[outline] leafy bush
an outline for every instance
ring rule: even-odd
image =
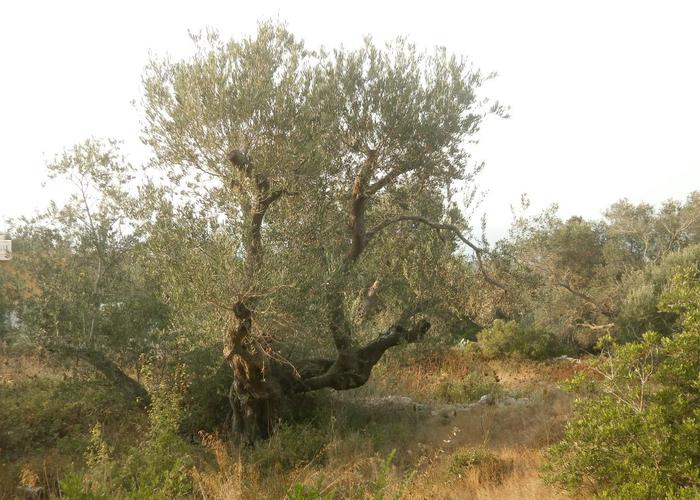
[[[497,378],[494,373],[474,371],[457,380],[447,380],[441,383],[438,389],[438,397],[445,402],[456,403],[467,403],[476,401],[486,394],[490,394],[495,396],[501,393],[502,391]]]
[[[487,358],[494,358],[510,356],[515,356],[538,360],[553,357],[564,352],[561,342],[551,332],[531,327],[525,327],[514,321],[495,319],[491,328],[485,329],[477,334],[477,339],[483,355]]]
[[[670,290],[663,295],[659,304],[660,310],[682,314],[684,329],[669,338],[649,331],[640,342],[608,347],[591,368],[591,374],[578,380],[577,386],[585,397],[577,402],[575,418],[568,424],[563,441],[549,450],[550,463],[545,471],[547,479],[572,490],[588,490],[598,494],[620,498],[698,498],[700,490],[700,282],[692,269],[674,277]]]
[[[290,499],[293,500],[332,500],[334,497],[332,493],[323,494],[318,486],[306,486],[299,482],[294,484]]]
[[[122,457],[114,458],[109,446],[104,440],[99,426],[93,427],[89,444],[85,453],[86,469],[81,473],[71,473],[61,481],[62,495],[71,498],[111,498],[166,499],[184,496],[192,493],[192,479],[190,474],[193,464],[190,446],[181,439],[178,432],[182,416],[180,388],[166,390],[161,389],[154,392],[152,402],[148,413],[149,427],[141,444],[132,448]]]
[[[131,450],[126,459],[121,471],[122,483],[128,491],[134,492],[134,496],[141,498],[148,497],[147,493],[158,492],[154,497],[171,498],[189,493],[191,489],[191,479],[189,472],[193,464],[189,454],[190,448],[182,439],[178,433],[182,417],[182,407],[181,386],[156,391],[149,409],[149,430],[144,445]]]
[[[125,417],[128,412],[135,410],[135,404],[124,399],[103,381],[95,379],[86,380],[70,379],[65,380],[29,379],[9,384],[0,384],[0,399],[2,406],[0,413],[0,448],[9,453],[18,453],[44,446],[69,445],[81,446],[85,443],[82,440],[95,421],[107,422],[115,422]]]
[[[639,340],[645,331],[653,330],[663,335],[669,335],[676,326],[676,320],[679,316],[673,311],[660,306],[660,302],[662,295],[672,282],[678,268],[700,267],[700,244],[695,244],[676,252],[670,253],[658,262],[629,274],[623,281],[622,285],[624,293],[619,308],[619,312],[615,321],[617,326],[617,340],[622,342]]]

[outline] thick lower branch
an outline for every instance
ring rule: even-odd
[[[79,348],[68,346],[51,347],[51,349],[62,355],[74,356],[90,365],[105,376],[118,390],[128,398],[137,400],[142,405],[147,406],[150,402],[150,396],[147,390],[138,382],[126,374],[118,365],[108,358],[101,352],[96,350]]]
[[[302,368],[298,370],[299,375],[292,387],[293,393],[301,393],[313,391],[328,387],[338,390],[345,390],[359,387],[365,384],[371,375],[371,371],[388,349],[402,343],[413,343],[422,339],[430,328],[430,322],[423,320],[409,329],[399,325],[394,325],[384,333],[361,348],[350,351],[340,352],[335,360],[316,360],[298,363]]]
[[[366,383],[370,376],[373,368],[379,361],[386,350],[398,344],[416,342],[426,334],[430,327],[428,321],[422,321],[409,329],[398,323],[361,348],[349,348],[338,352],[336,359],[317,358],[304,360],[294,364],[284,362],[272,356],[248,336],[250,310],[240,303],[235,309],[236,327],[230,330],[228,344],[225,352],[227,361],[233,372],[233,382],[229,396],[232,410],[232,432],[237,439],[242,439],[248,444],[254,444],[257,440],[267,438],[276,421],[277,409],[282,401],[288,397],[328,387],[340,390],[356,388]],[[418,311],[412,308],[400,318],[407,320]]]

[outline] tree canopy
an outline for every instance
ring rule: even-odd
[[[141,192],[151,213],[148,226],[151,249],[169,273],[168,295],[177,320],[193,335],[203,335],[203,325],[213,325],[213,335],[226,335],[224,354],[234,372],[233,404],[238,428],[250,439],[268,432],[263,407],[287,395],[327,387],[346,389],[362,385],[387,347],[422,337],[430,326],[425,318],[418,320],[452,280],[446,279],[460,240],[476,248],[465,236],[470,228],[462,214],[459,195],[469,195],[478,166],[472,163],[466,146],[488,113],[502,114],[502,108],[476,96],[478,88],[486,78],[464,59],[440,49],[428,55],[402,39],[381,48],[368,39],[357,50],[312,51],[280,25],[262,24],[256,36],[238,41],[223,41],[214,33],[195,38],[197,53],[187,61],[154,60],[145,75],[143,141],[153,149],[155,169],[164,173],[162,184],[152,183]]]

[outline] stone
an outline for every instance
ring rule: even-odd
[[[493,395],[489,394],[484,394],[479,400],[479,404],[493,405],[495,402]]]

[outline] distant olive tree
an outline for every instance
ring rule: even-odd
[[[645,203],[635,205],[624,199],[610,206],[602,220],[589,220],[576,216],[564,220],[558,214],[556,205],[534,215],[517,214],[507,237],[496,243],[487,258],[491,274],[508,288],[509,292],[477,286],[466,307],[481,324],[487,327],[496,319],[516,320],[525,329],[531,328],[555,335],[569,349],[596,350],[597,340],[611,333],[619,341],[638,340],[650,328],[664,335],[671,331],[675,317],[657,310],[658,299],[678,265],[695,265],[700,239],[700,195],[692,191],[684,201],[668,200],[657,208]]]
[[[149,280],[144,270],[136,226],[128,214],[129,197],[125,187],[133,178],[133,168],[120,156],[117,143],[89,140],[66,151],[48,165],[50,177],[60,179],[66,186],[68,197],[64,204],[51,203],[46,211],[30,219],[24,218],[11,223],[16,250],[5,278],[6,296],[12,298],[12,310],[18,320],[16,335],[62,356],[77,357],[93,366],[129,395],[148,401],[148,394],[142,385],[127,374],[127,369],[135,369],[138,376],[142,356],[151,351],[157,334],[167,323],[167,308],[160,300],[157,280]]]

